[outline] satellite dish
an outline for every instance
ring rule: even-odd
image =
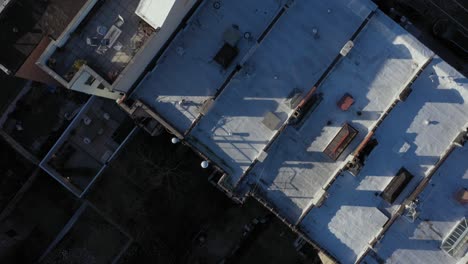
[[[172,144],[176,144],[180,142],[180,141],[177,137],[173,137],[171,140]]]
[[[201,163],[201,167],[205,169],[208,168],[209,164],[209,162],[207,161],[202,161]]]

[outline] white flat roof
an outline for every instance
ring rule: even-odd
[[[434,54],[381,12],[377,11],[355,39],[354,48],[337,63],[316,92],[323,94],[323,99],[316,109],[305,117],[304,123],[298,128],[289,125],[270,146],[266,159],[256,164],[241,187],[253,185],[279,213],[293,223],[301,219],[300,228],[339,260],[346,263],[355,261],[366,249],[370,241],[379,234],[381,228],[404,198],[428,172],[445,152],[457,134],[468,125],[468,80],[439,58],[435,57],[411,86],[413,91],[404,102],[399,102],[379,126],[374,136],[379,143],[366,160],[365,166],[356,178],[345,171],[328,189],[329,196],[321,207],[308,210],[345,163],[346,158],[387,113],[396,98]],[[187,139],[194,146],[229,174],[229,184],[236,185],[242,175],[272,139],[277,129],[271,130],[261,123],[266,113],[274,113],[282,124],[293,111],[285,103],[286,98],[294,88],[307,92],[325,72],[346,42],[375,8],[374,4],[367,0],[295,1],[278,20],[261,44],[242,39],[239,45],[240,53],[235,62],[225,71],[212,59],[223,42],[222,37],[224,30],[236,24],[242,32],[251,32],[256,39],[283,6],[275,1],[243,1],[223,1],[220,10],[206,3],[199,9],[183,32],[177,36],[153,70],[139,86],[133,95],[146,103],[182,132],[187,131],[200,114],[200,106],[215,95],[239,61],[249,56],[242,68],[229,82],[208,111],[193,128]],[[359,133],[337,161],[333,161],[322,152],[335,136],[344,123],[350,123]],[[382,200],[380,194],[402,166],[409,170],[415,177],[392,206]],[[346,92],[353,96],[355,102],[346,113],[337,107],[337,102]]]
[[[462,188],[468,188],[468,165],[467,161],[468,153],[468,143],[462,148],[456,148],[444,163],[437,171],[426,188],[419,196],[419,204],[416,210],[421,213],[413,224],[404,217],[400,217],[390,228],[386,233],[383,239],[375,247],[376,255],[387,263],[400,263],[404,262],[418,264],[435,264],[442,263],[447,264],[464,263],[468,260],[468,256],[465,251],[465,260],[457,259],[440,249],[442,241],[450,232],[461,219],[468,216],[468,211],[467,207],[460,204],[454,198],[454,194]]]
[[[468,125],[468,84],[467,79],[439,58],[435,57],[420,75],[411,87],[413,91],[405,101],[398,104],[392,111],[377,130],[374,136],[378,140],[379,144],[367,159],[366,163],[359,176],[364,178],[359,189],[379,192],[383,190],[402,166],[415,176],[408,186],[392,206],[386,203],[380,204],[380,208],[390,214],[394,212],[405,197],[427,174],[449,147],[454,138]]]
[[[212,59],[224,44],[223,37],[224,32],[235,25],[239,28],[242,35],[246,32],[250,32],[252,37],[256,40],[267,27],[269,23],[281,9],[283,1],[270,0],[262,1],[240,0],[236,1],[222,1],[219,9],[215,9],[212,1],[205,1],[193,16],[184,30],[175,38],[161,58],[156,66],[139,85],[131,96],[140,99],[155,110],[176,128],[185,133],[200,113],[199,108],[205,100],[211,98],[226,80],[236,65],[247,53],[255,45],[255,41],[248,40],[241,38],[237,46],[239,54],[229,68],[225,70]],[[183,104],[178,103],[184,100]]]
[[[223,167],[230,176],[229,183],[234,186],[246,170],[258,156],[272,138],[277,130],[270,130],[261,123],[267,112],[272,112],[281,119],[281,125],[294,111],[286,105],[285,100],[294,89],[301,89],[304,95],[317,81],[338,54],[340,50],[374,8],[374,5],[366,1],[339,1],[330,2],[313,2],[307,1],[294,3],[278,21],[255,52],[249,59],[243,69],[229,84],[208,113],[192,131],[191,137],[197,139],[192,143],[219,165]],[[314,29],[318,30],[318,38],[311,33]]]
[[[339,62],[317,91],[323,93],[323,100],[309,116],[300,129],[288,127],[273,144],[265,161],[256,165],[249,176],[251,183],[256,182],[266,196],[284,216],[293,221],[297,221],[303,212],[310,206],[314,196],[320,192],[344,165],[347,155],[362,141],[369,131],[378,121],[418,71],[429,59],[432,53],[382,13],[377,12],[356,39],[354,47],[348,55]],[[360,133],[336,162],[324,155],[323,151],[339,131],[346,121]],[[346,93],[351,94],[355,100],[354,105],[347,111],[341,111],[337,106],[337,102]],[[361,116],[357,115],[357,111],[361,111]]]
[[[11,0],[0,0],[0,13],[4,12],[3,11],[9,3]]]
[[[141,0],[135,12],[141,18],[155,29],[162,27],[174,4],[177,0]]]
[[[313,208],[301,223],[302,229],[342,262],[349,262],[355,260],[366,248],[368,242],[378,234],[379,229],[374,229],[371,234],[355,235],[350,241],[342,238],[354,229],[353,225],[344,224],[339,228],[326,224],[333,222],[335,218],[342,219],[343,209],[351,212],[348,216],[348,221],[370,225],[381,222],[381,218],[370,215],[353,213],[360,210],[372,211],[379,210],[387,215],[391,215],[402,201],[427,174],[428,170],[433,167],[459,133],[468,126],[468,80],[440,59],[436,57],[419,76],[412,86],[413,91],[405,101],[398,103],[389,115],[377,129],[375,136],[379,143],[374,149],[366,160],[365,165],[357,177],[352,176],[348,173],[344,173],[343,177],[339,177],[329,190],[329,197],[320,208]],[[396,201],[393,206],[382,200],[379,195],[385,188],[402,166],[415,176]],[[448,199],[440,196],[441,202]],[[402,148],[403,144],[407,144],[408,148]],[[405,153],[397,152],[406,149]]]

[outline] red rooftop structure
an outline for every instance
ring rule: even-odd
[[[339,108],[343,111],[347,111],[354,103],[354,99],[349,93],[345,93],[343,97],[339,100],[337,104]]]

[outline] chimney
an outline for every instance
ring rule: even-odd
[[[468,189],[464,188],[463,188],[457,192],[455,196],[456,200],[463,205],[464,205],[468,204]]]

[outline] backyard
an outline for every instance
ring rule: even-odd
[[[274,217],[259,233],[252,233],[251,240],[241,252],[235,249],[249,240],[245,238],[245,228],[263,217],[272,218],[269,212],[253,199],[242,206],[234,204],[226,195],[209,183],[208,178],[213,170],[209,168],[204,170],[200,166],[202,159],[188,147],[182,144],[171,144],[171,135],[167,133],[153,137],[140,130],[128,143],[92,188],[87,198],[108,215],[133,237],[134,242],[123,256],[119,263],[199,263],[217,263],[224,258],[232,263],[243,263],[262,242],[274,247],[276,242],[270,240],[272,236],[279,240],[278,246],[289,245],[284,250],[265,251],[255,259],[269,260],[269,263],[281,263],[285,260],[294,262],[306,260],[298,254],[293,246],[296,235]],[[284,256],[276,260],[277,252],[282,252]],[[240,254],[239,259],[229,257],[233,254]]]
[[[202,170],[200,166],[201,159],[188,148],[182,145],[172,145],[170,136],[166,134],[158,137],[152,137],[141,130],[126,146],[109,166],[90,192],[88,199],[106,213],[132,236],[136,242],[123,258],[122,263],[143,263],[151,259],[156,263],[181,263],[182,257],[181,252],[186,253],[192,237],[208,219],[233,206],[231,202],[220,192],[208,183],[209,171]]]

